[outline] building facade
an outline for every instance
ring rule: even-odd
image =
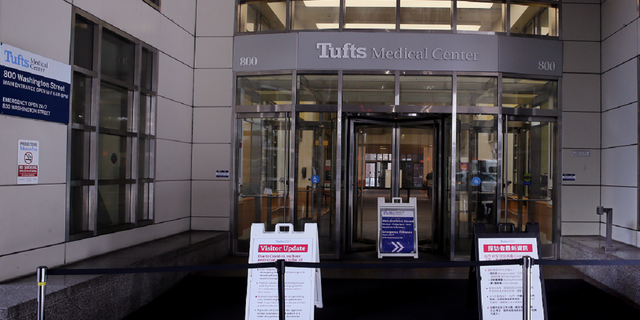
[[[321,257],[335,259],[354,251],[375,250],[377,231],[376,198],[417,198],[419,250],[458,260],[469,257],[472,225],[477,221],[493,226],[507,221],[521,231],[529,221],[540,225],[543,256],[557,259],[562,248],[562,235],[604,235],[603,219],[595,213],[597,205],[614,208],[614,239],[638,247],[638,195],[638,5],[636,1],[439,1],[397,0],[366,3],[358,0],[266,1],[197,0],[184,1],[0,0],[0,41],[3,46],[3,110],[0,114],[0,202],[0,281],[32,273],[38,265],[57,266],[189,230],[229,231],[232,254],[246,254],[250,223],[291,223],[297,228],[310,221],[319,224]],[[68,77],[68,106],[50,105],[64,120],[36,116],[28,108],[29,98],[14,98],[15,90],[38,90],[37,71],[59,64]],[[26,180],[21,161],[33,161],[20,148],[20,142],[38,143],[36,179]],[[7,48],[35,57],[23,72],[10,65],[19,59],[6,53]],[[12,79],[13,72],[28,74],[29,80]]]

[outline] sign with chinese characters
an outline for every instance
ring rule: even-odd
[[[294,232],[293,224],[277,224],[274,232],[266,232],[263,223],[253,223],[251,230],[251,240],[249,256],[249,263],[261,263],[282,260],[293,262],[319,262],[319,254],[317,225],[312,223],[306,224],[304,232]],[[321,309],[322,305],[319,269],[286,267],[285,282],[286,319],[314,319],[314,305]],[[278,276],[275,268],[249,269],[245,318],[249,320],[258,319],[279,319],[278,289]]]
[[[38,184],[39,168],[39,141],[25,140],[18,140],[17,184]]]
[[[408,256],[418,258],[417,242],[416,201],[415,197],[410,198],[408,203],[402,203],[400,198],[393,198],[391,203],[385,203],[385,197],[378,197],[378,258],[389,256]]]
[[[25,51],[6,44],[0,44],[0,72],[2,76],[2,82],[0,86],[1,105],[0,114],[10,115],[28,118],[62,123],[67,124],[69,120],[70,98],[70,87],[71,67],[66,64]]]
[[[480,266],[480,287],[482,320],[498,320],[521,319],[523,312],[523,301],[522,296],[523,284],[522,280],[523,276],[522,265],[506,265],[502,266]],[[537,237],[510,237],[485,238],[477,238],[478,261],[487,261],[521,259],[526,255],[538,260],[538,252]],[[532,320],[545,320],[540,270],[540,265],[533,265],[532,270]]]

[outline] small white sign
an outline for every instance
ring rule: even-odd
[[[18,140],[18,152],[17,175],[17,184],[38,184],[39,168],[39,141],[27,140]]]
[[[518,265],[506,265],[502,266],[480,266],[482,314],[482,320],[503,320],[522,319],[522,309],[523,305],[522,294],[523,285],[522,281],[523,273],[522,267]],[[525,256],[529,256],[534,259],[538,259],[537,238],[478,238],[479,261],[507,260],[520,259]],[[539,265],[533,265],[532,270],[532,320],[545,320]]]

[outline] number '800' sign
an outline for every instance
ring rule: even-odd
[[[247,66],[254,66],[258,64],[258,60],[257,57],[253,56],[255,57],[241,57],[240,60],[240,66],[244,67]]]

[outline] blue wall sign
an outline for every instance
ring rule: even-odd
[[[471,182],[473,186],[477,186],[481,184],[482,181],[481,180],[479,177],[474,177],[471,181]]]
[[[70,98],[70,88],[71,66],[4,44],[0,44],[0,72],[2,79],[0,86],[0,96],[2,100],[0,110],[0,114],[4,114],[67,124],[69,120]]]
[[[317,175],[312,175],[311,178],[311,182],[314,184],[316,184],[320,182],[320,177]]]

